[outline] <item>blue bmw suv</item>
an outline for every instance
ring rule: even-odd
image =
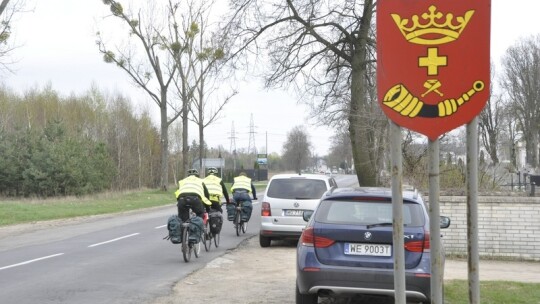
[[[394,276],[392,222],[392,199],[391,188],[338,188],[325,194],[311,216],[307,211],[303,218],[309,220],[298,243],[297,258],[296,303],[317,303],[319,297],[332,297],[364,295],[394,297]],[[430,303],[430,280],[431,272],[430,249],[429,218],[425,204],[417,191],[404,191],[403,196],[404,245],[405,257],[406,287],[406,300],[426,303]],[[447,228],[450,224],[450,218],[441,216],[441,228]]]

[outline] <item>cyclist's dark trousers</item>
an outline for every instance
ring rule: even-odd
[[[221,208],[221,203],[218,201],[211,201],[212,205],[211,203],[211,209],[218,210],[223,213],[222,206]]]
[[[180,195],[177,201],[178,215],[183,222],[187,221],[190,217],[189,210],[190,208],[194,211],[196,215],[202,218],[205,211],[205,208],[198,195],[191,195],[183,194],[185,195]]]
[[[233,194],[233,198],[235,202],[244,201],[242,212],[242,219],[245,221],[249,221],[252,211],[252,201],[250,195],[249,197],[249,192],[245,191],[234,191]]]

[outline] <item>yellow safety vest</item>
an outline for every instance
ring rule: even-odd
[[[209,192],[211,200],[220,201],[221,197],[224,195],[223,190],[221,184],[221,178],[218,177],[214,175],[209,175],[204,178],[204,183],[206,186]]]
[[[234,178],[234,182],[231,188],[231,192],[234,192],[235,189],[240,189],[248,191],[250,194],[251,192],[251,179],[245,176],[239,176]]]
[[[204,204],[211,205],[211,202],[204,196],[203,180],[198,177],[192,175],[185,178],[179,182],[179,189],[175,193],[177,199],[181,194],[186,193],[192,193],[198,195],[201,199]]]

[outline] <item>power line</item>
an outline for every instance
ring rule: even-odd
[[[230,153],[232,154],[236,154],[236,138],[234,126],[234,120],[232,123],[231,132],[231,136],[229,137],[230,141]]]
[[[253,130],[255,129],[253,118],[253,114],[251,114],[250,125],[250,132],[249,130],[250,135],[249,138],[248,153],[251,153],[255,155],[257,154],[257,151],[255,141],[255,133],[257,133]]]

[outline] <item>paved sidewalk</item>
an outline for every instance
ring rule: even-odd
[[[294,243],[283,242],[278,245],[267,248],[261,248],[258,243],[258,236],[246,240],[236,249],[228,252],[211,262],[204,268],[190,275],[185,279],[176,284],[173,288],[173,295],[157,299],[153,304],[192,303],[248,304],[255,303],[295,303],[294,295],[295,289],[295,251],[296,247]],[[193,258],[190,262],[197,263]]]
[[[210,263],[204,268],[192,274],[174,286],[172,295],[158,299],[152,304],[201,303],[246,304],[269,303],[295,304],[295,296],[296,258],[295,254],[296,248],[295,243],[287,242],[274,243],[268,248],[261,248],[258,243],[258,237],[253,237],[243,242],[237,249],[228,252],[219,258]],[[540,283],[540,262],[516,262],[486,261],[482,260],[480,264],[480,280],[502,280]],[[447,260],[445,270],[445,280],[458,279],[467,280],[467,261]],[[192,259],[191,263],[197,263],[197,259]],[[319,300],[320,303],[331,303]]]
[[[481,281],[512,281],[532,283],[540,283],[540,262],[519,262],[503,261],[481,260],[479,272]],[[447,260],[446,261],[444,276],[445,280],[459,279],[468,280],[468,266],[466,260]]]

